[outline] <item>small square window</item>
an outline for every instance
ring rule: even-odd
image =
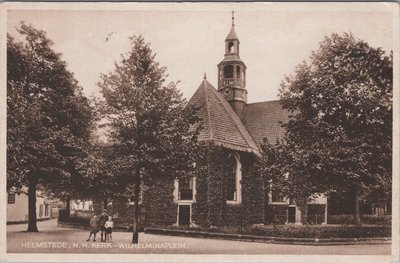
[[[15,204],[15,194],[13,193],[8,193],[8,204]]]
[[[179,180],[179,200],[193,200],[193,178],[187,179],[189,178],[184,178]]]
[[[285,202],[285,198],[284,194],[278,191],[273,191],[272,194],[272,202],[281,202],[279,203]]]

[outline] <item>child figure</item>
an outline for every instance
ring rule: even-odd
[[[110,216],[109,215],[108,220],[105,224],[106,241],[107,242],[112,242],[112,230],[114,225],[112,220],[112,216]]]
[[[91,220],[90,221],[90,234],[88,239],[86,240],[89,241],[90,239],[93,233],[93,240],[95,243],[96,239],[96,235],[98,231],[98,219],[96,215],[94,214]]]

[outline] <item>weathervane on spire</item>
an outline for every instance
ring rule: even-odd
[[[234,11],[232,11],[232,27],[234,27],[235,26],[234,21]]]

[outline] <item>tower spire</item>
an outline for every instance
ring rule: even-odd
[[[244,108],[247,102],[246,75],[246,64],[240,59],[239,52],[239,48],[240,42],[235,30],[234,12],[232,9],[232,26],[225,40],[225,50],[224,59],[217,65],[218,69],[218,91],[230,104],[239,117],[240,118],[243,116]]]

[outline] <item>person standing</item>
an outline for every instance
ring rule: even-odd
[[[90,221],[90,234],[87,240],[88,241],[90,241],[90,237],[92,236],[93,233],[93,240],[95,243],[96,239],[96,235],[99,229],[98,230],[98,226],[99,222],[96,214],[95,213]]]
[[[110,216],[109,215],[108,220],[105,224],[106,241],[107,242],[112,242],[112,231],[114,224],[112,220],[112,216]]]
[[[108,210],[104,209],[102,210],[102,214],[99,219],[99,225],[101,233],[101,242],[105,242],[106,241],[105,224],[106,223],[108,219],[107,211]],[[103,240],[103,236],[104,234],[104,238]]]

